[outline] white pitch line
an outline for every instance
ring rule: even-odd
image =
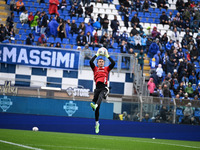
[[[167,145],[173,146],[184,147],[198,149],[200,149],[200,147],[186,145],[174,144],[166,143],[158,142],[144,141],[136,140],[132,139],[127,141],[132,141],[146,143],[156,144]],[[123,139],[116,139],[104,137],[92,137],[90,138],[104,139],[116,140],[120,140],[120,141]]]
[[[32,147],[20,144],[15,143],[2,140],[0,140],[0,142],[8,144],[17,146],[29,149],[36,150],[43,150],[41,149]]]

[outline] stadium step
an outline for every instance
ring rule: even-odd
[[[4,24],[5,25],[6,24],[6,20],[7,18],[10,14],[9,5],[8,6],[4,0],[0,0],[0,24]]]

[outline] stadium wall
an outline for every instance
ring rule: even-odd
[[[93,74],[92,70],[82,70],[78,69],[79,59],[80,52],[69,50],[63,49],[59,49],[53,48],[49,49],[44,47],[24,46],[4,44],[0,44],[0,84],[4,84],[4,80],[11,80],[13,85],[17,86],[36,87],[55,87],[65,89],[69,87],[73,87],[82,86],[85,88],[89,89],[92,93],[95,87],[95,83],[93,80]],[[109,75],[109,81],[108,83],[111,88],[110,93],[128,95],[132,95],[133,89],[133,77],[131,77],[130,73],[121,73],[111,72]],[[55,63],[59,66],[52,68],[53,64],[47,65],[48,60],[52,62],[54,59],[53,54],[55,54],[55,57],[59,55],[63,56],[63,59],[60,59],[59,63]],[[71,59],[67,62],[62,63],[64,60],[64,56]],[[68,67],[63,66],[65,64],[69,63]]]
[[[199,137],[200,130],[200,126],[185,125],[171,124],[153,123],[131,122],[127,121],[109,120],[100,120],[100,135],[121,136],[134,137],[147,138],[166,139],[179,140],[200,141],[200,135]],[[69,133],[92,134],[94,134],[94,126],[95,122],[94,119],[78,118],[70,117],[52,116],[32,115],[16,114],[4,113],[0,113],[0,128],[10,129],[14,129],[31,130],[34,125],[38,127],[40,131],[66,132]]]
[[[80,117],[89,118],[94,118],[94,112],[91,108],[90,106],[90,102],[84,101],[77,101],[62,100],[43,98],[26,97],[12,96],[0,96],[0,112],[10,113],[29,114],[41,115],[58,116]],[[100,113],[101,113],[100,118],[103,119],[113,119],[113,103],[105,103],[103,102],[101,106]]]

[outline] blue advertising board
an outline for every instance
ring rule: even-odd
[[[0,112],[10,113],[29,114],[41,115],[60,116],[78,117],[89,118],[94,118],[94,112],[91,108],[90,106],[90,102],[82,101],[75,101],[65,100],[53,99],[43,98],[29,97],[9,96],[0,96]],[[103,119],[113,119],[113,104],[111,103],[102,103],[101,105],[100,114],[100,118]]]
[[[0,63],[15,64],[22,65],[26,65],[34,67],[51,68],[56,68],[66,70],[78,70],[80,51],[62,49],[52,48],[38,47],[26,46],[18,45],[4,44],[0,44]]]

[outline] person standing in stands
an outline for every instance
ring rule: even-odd
[[[119,20],[118,22],[117,17],[118,16],[114,15],[114,20],[111,21],[111,27],[113,31],[112,32],[112,36],[115,37],[117,31],[119,26]]]
[[[17,13],[19,16],[19,12],[23,12],[25,9],[24,2],[23,4],[22,0],[18,0],[16,3],[16,7]]]
[[[55,14],[59,15],[58,10],[59,1],[57,0],[49,0],[49,14]]]
[[[93,103],[90,104],[92,108],[95,112],[95,119],[96,123],[95,128],[95,133],[98,134],[99,132],[99,128],[100,124],[99,123],[99,113],[100,105],[103,99],[107,99],[106,98],[109,92],[109,88],[107,86],[108,76],[110,71],[114,68],[115,64],[115,63],[111,57],[109,55],[107,49],[106,49],[103,47],[97,51],[97,52],[95,56],[94,55],[90,61],[90,66],[94,73],[94,78],[96,85],[96,89],[94,90],[94,94]],[[93,63],[95,59],[99,56],[100,56],[99,50],[103,50],[105,51],[105,55],[103,55],[109,59],[111,63],[109,66],[105,67],[104,66],[104,60],[101,58],[97,60],[97,63],[98,67]]]

